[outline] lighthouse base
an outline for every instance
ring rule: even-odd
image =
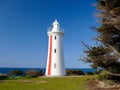
[[[44,75],[47,77],[63,77],[67,75],[65,75]]]
[[[44,76],[51,77],[57,77],[66,76],[66,73],[62,74],[55,74],[47,75],[47,74]]]

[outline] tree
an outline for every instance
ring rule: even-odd
[[[100,67],[104,69],[108,72],[109,75],[118,76],[120,76],[120,0],[97,0],[97,2],[98,2],[96,6],[99,11],[98,18],[100,18],[101,26],[97,28],[96,29],[96,33],[97,31],[99,35],[96,38],[97,41],[101,43],[100,44],[96,46],[92,47],[90,47],[84,44],[84,45],[89,49],[85,51],[86,55],[86,58],[85,56],[84,61],[91,63],[91,66],[95,68],[99,68]]]
[[[85,75],[85,73],[83,71],[79,70],[66,70],[67,75]]]
[[[27,70],[26,72],[26,76],[32,77],[36,77],[40,75],[40,73],[36,70]]]
[[[19,70],[14,70],[12,71],[11,71],[7,74],[10,75],[15,76],[19,76],[24,74],[23,71]]]

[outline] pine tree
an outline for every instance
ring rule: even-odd
[[[88,50],[85,51],[86,55],[87,56],[83,59],[87,62],[91,63],[91,66],[95,68],[99,68],[100,67],[104,69],[108,72],[108,74],[115,76],[120,76],[120,0],[97,0],[97,2],[98,2],[96,6],[97,6],[98,12],[99,10],[98,18],[100,18],[101,26],[97,28],[96,29],[96,33],[97,31],[99,35],[96,38],[97,41],[100,42],[100,45],[92,47],[89,47]]]

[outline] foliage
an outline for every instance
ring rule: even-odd
[[[96,28],[96,32],[98,33],[98,37],[97,35],[96,39],[99,43],[99,45],[92,47],[88,47],[87,45],[88,50],[85,51],[86,55],[86,58],[85,56],[84,61],[91,63],[91,66],[94,68],[99,68],[99,67],[104,69],[109,72],[108,75],[109,73],[114,76],[115,75],[120,74],[120,0],[96,0],[98,1],[97,5],[96,5],[98,10],[99,10],[98,18],[100,18],[101,26]],[[105,76],[101,76],[99,77],[103,77]]]
[[[44,72],[41,70],[40,69],[39,75],[42,76],[44,75]]]
[[[98,70],[97,70],[93,73],[96,74],[100,74],[103,70],[104,69],[100,69]]]
[[[94,75],[94,73],[92,72],[87,72],[86,75]]]
[[[80,70],[68,70],[66,71],[67,75],[84,75],[84,72]]]
[[[5,74],[0,74],[0,80],[5,80],[8,76]]]
[[[109,78],[109,75],[105,72],[107,71],[102,71],[98,77],[98,80],[105,80]]]
[[[27,70],[26,72],[26,76],[32,77],[36,77],[41,75],[40,74],[37,70]]]
[[[120,82],[120,77],[118,76],[110,75],[106,72],[108,71],[103,70],[97,78],[99,80],[112,80],[116,82],[116,81],[119,82]]]
[[[107,79],[110,79],[116,82],[116,81],[120,83],[120,76],[109,75],[109,78]]]
[[[26,71],[26,75],[22,72],[24,71],[18,70],[12,70],[14,71],[10,71],[7,76],[7,74],[0,74],[0,80],[13,80],[26,79],[35,77],[44,75],[43,71],[41,70],[39,71],[41,72],[39,72],[35,70],[30,70]]]
[[[8,74],[8,75],[13,76],[19,76],[24,74],[22,70],[12,70],[14,71],[10,71]]]

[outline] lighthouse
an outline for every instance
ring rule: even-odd
[[[52,28],[48,30],[50,31],[47,32],[49,38],[48,47],[48,55],[47,60],[46,71],[45,75],[48,76],[62,76],[66,75],[64,62],[64,58],[63,43],[63,39],[64,33],[62,29],[61,30],[60,25],[58,21],[56,20],[55,20],[52,25]]]

